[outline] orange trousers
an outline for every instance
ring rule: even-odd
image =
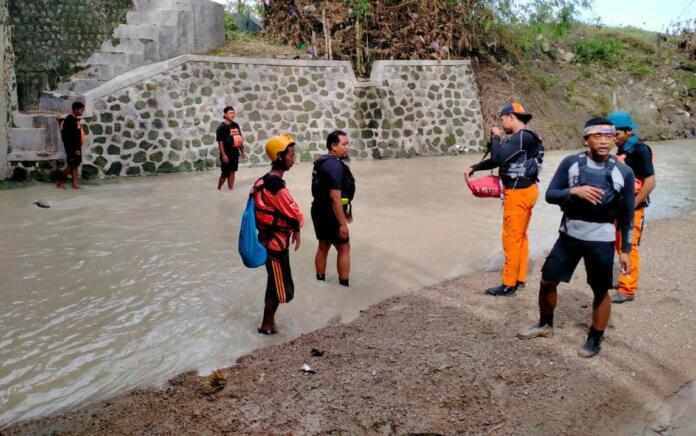
[[[634,212],[633,235],[633,239],[630,254],[630,260],[631,266],[630,271],[619,276],[619,286],[618,291],[627,296],[635,296],[639,284],[640,262],[640,241],[643,231],[645,209],[639,209]],[[617,231],[616,244],[616,249],[619,254],[621,251],[621,234]]]
[[[539,191],[536,184],[526,188],[516,189],[506,189],[504,194],[503,209],[502,241],[504,257],[504,263],[502,275],[502,283],[506,286],[514,286],[519,282],[526,282],[528,266],[529,245],[527,232],[532,214],[532,210],[536,203]]]

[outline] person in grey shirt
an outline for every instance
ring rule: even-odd
[[[563,211],[559,237],[543,265],[539,294],[540,321],[530,328],[517,334],[522,339],[552,335],[554,310],[557,302],[557,287],[560,282],[569,282],[580,259],[584,260],[588,282],[594,294],[592,321],[587,340],[579,353],[582,357],[592,357],[600,352],[600,343],[610,316],[611,302],[608,292],[612,285],[612,273],[617,226],[621,236],[620,262],[622,271],[630,271],[630,257],[634,210],[634,172],[610,153],[615,143],[615,128],[607,118],[592,118],[586,123],[583,134],[588,151],[566,157],[559,166],[546,192],[546,202],[560,206]]]

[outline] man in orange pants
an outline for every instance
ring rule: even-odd
[[[616,127],[616,143],[618,147],[617,158],[630,167],[635,175],[635,207],[633,229],[633,237],[630,255],[630,271],[620,274],[618,291],[611,296],[612,303],[620,303],[629,302],[634,299],[639,284],[640,264],[640,250],[639,246],[643,229],[645,214],[645,209],[649,203],[649,196],[656,185],[652,152],[649,146],[643,143],[634,132],[637,128],[627,112],[614,112],[607,117]],[[621,245],[620,236],[617,231],[617,251]]]
[[[527,276],[529,247],[527,232],[533,209],[538,197],[538,175],[543,158],[544,149],[541,139],[532,131],[526,128],[533,115],[526,112],[520,103],[513,103],[501,109],[500,116],[502,130],[497,127],[492,127],[491,157],[467,169],[465,175],[467,179],[476,171],[498,168],[505,189],[503,205],[504,206],[502,232],[504,262],[501,285],[486,290],[487,294],[495,296],[513,296],[519,287],[524,286]],[[503,131],[509,136],[501,141]]]

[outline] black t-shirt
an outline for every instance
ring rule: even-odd
[[[629,154],[624,153],[622,148],[620,147],[617,154],[626,156],[625,160],[625,164],[629,166],[634,172],[637,179],[644,179],[655,174],[653,164],[653,158],[651,150],[645,143],[638,142]]]
[[[325,159],[320,168],[317,174],[321,191],[319,196],[314,199],[316,203],[328,205],[331,205],[329,191],[333,189],[342,191],[345,187],[343,186],[344,182],[344,164],[337,158],[331,155],[321,159]]]
[[[625,153],[620,146],[617,155],[625,155],[625,164],[630,167],[633,171],[637,180],[643,180],[648,177],[655,175],[652,152],[648,146],[642,142],[638,142],[631,151],[630,153]],[[649,199],[639,205],[636,205],[636,209],[646,207],[649,203]]]
[[[82,137],[78,118],[71,114],[69,114],[64,120],[62,124],[61,137],[65,148],[66,154],[72,154],[81,149]]]
[[[216,140],[218,143],[222,141],[224,150],[226,155],[232,156],[238,153],[238,149],[233,147],[233,139],[231,133],[232,129],[238,129],[241,135],[241,130],[239,125],[233,121],[229,126],[226,122],[222,122],[216,131]]]

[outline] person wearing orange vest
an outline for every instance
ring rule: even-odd
[[[640,264],[640,250],[639,246],[645,223],[645,209],[649,204],[649,196],[656,185],[652,151],[649,146],[641,141],[634,131],[639,127],[632,120],[630,115],[625,112],[613,112],[607,117],[616,127],[616,143],[618,147],[617,158],[631,168],[635,175],[635,204],[633,237],[630,255],[631,265],[630,270],[621,274],[619,278],[619,285],[617,291],[612,296],[612,303],[618,303],[630,302],[634,299],[639,284]],[[617,232],[617,251],[620,246],[620,238]]]
[[[514,296],[517,290],[525,285],[527,279],[529,246],[527,231],[538,195],[538,177],[544,154],[543,143],[537,134],[528,129],[527,125],[532,118],[531,114],[527,113],[520,103],[512,103],[501,110],[500,119],[503,128],[493,127],[491,131],[491,158],[470,167],[465,171],[465,179],[469,180],[474,172],[498,168],[504,187],[502,237],[504,263],[500,285],[486,289],[486,293],[493,296]],[[508,136],[501,140],[503,131]]]
[[[289,303],[294,298],[294,285],[291,273],[289,257],[289,247],[292,242],[296,251],[300,245],[300,229],[304,223],[304,216],[286,186],[283,176],[293,165],[295,160],[295,142],[291,135],[282,135],[271,138],[265,146],[265,150],[271,161],[272,169],[254,184],[253,190],[256,222],[260,241],[267,249],[266,271],[268,276],[266,288],[264,316],[261,326],[258,330],[259,334],[270,335],[277,333],[274,317],[280,303]]]
[[[240,155],[242,159],[246,159],[246,154],[244,148],[244,143],[240,126],[234,121],[235,117],[235,109],[231,106],[226,106],[223,110],[223,120],[216,130],[216,143],[217,141],[221,165],[221,173],[219,177],[217,188],[219,191],[227,180],[229,190],[232,191],[234,187],[235,177],[238,168]]]
[[[72,113],[68,115],[63,119],[59,121],[61,136],[64,145],[66,156],[66,163],[67,167],[61,173],[57,181],[56,186],[61,189],[65,189],[65,181],[70,174],[71,176],[72,189],[79,189],[78,180],[78,169],[82,161],[81,149],[85,142],[85,132],[81,124],[81,118],[84,114],[85,108],[84,104],[76,100],[72,105]]]

